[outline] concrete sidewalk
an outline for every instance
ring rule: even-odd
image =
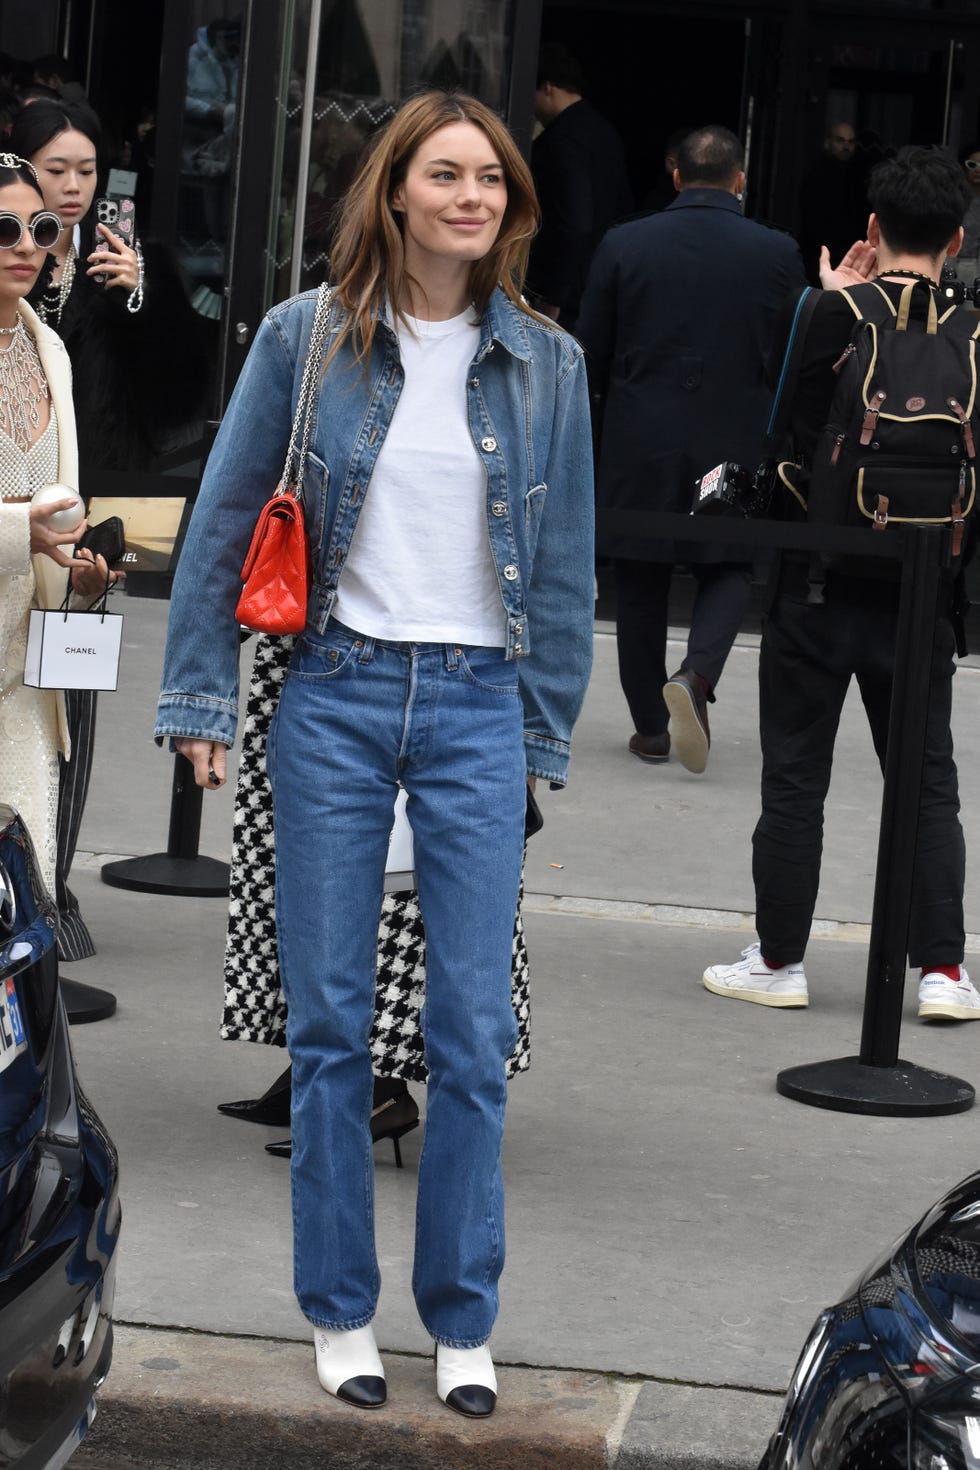
[[[429,1351],[409,1293],[418,1131],[403,1140],[404,1172],[383,1145],[377,1149],[378,1246],[384,1284],[375,1330],[391,1365],[391,1402],[378,1416],[352,1415],[317,1389],[307,1330],[291,1294],[288,1166],[261,1149],[277,1132],[231,1121],[214,1111],[217,1101],[258,1094],[286,1063],[282,1051],[218,1041],[224,901],[122,893],[99,882],[102,860],[165,848],[172,762],[149,741],[166,605],[126,598],[126,652],[120,694],[102,696],[95,773],[74,883],[99,948],[97,959],[70,967],[74,978],[108,986],[120,999],[114,1019],[73,1031],[81,1077],[120,1148],[125,1226],[118,1276],[116,1364],[101,1395],[102,1415],[77,1463],[120,1465],[137,1432],[141,1464],[410,1465],[756,1466],[802,1341],[818,1311],[945,1189],[978,1166],[978,1112],[936,1119],[867,1118],[806,1108],[775,1093],[775,1072],[788,1065],[858,1052],[881,783],[858,699],[845,709],[828,812],[819,923],[807,957],[811,1009],[784,1013],[711,996],[699,983],[705,964],[734,957],[752,936],[749,837],[758,811],[756,640],[739,641],[712,711],[713,751],[706,775],[642,765],[625,750],[630,726],[616,676],[614,639],[599,628],[594,679],[576,738],[570,788],[541,794],[546,826],[529,849],[527,922],[533,979],[532,1068],[512,1086],[504,1160],[508,1191],[508,1263],[493,1351],[504,1371],[501,1409],[488,1426],[457,1422],[433,1397]],[[902,1057],[977,1082],[980,1026],[922,1026],[909,985]],[[980,670],[966,664],[957,676],[955,732],[969,852],[980,829],[975,773],[980,745]],[[228,792],[206,797],[202,853],[227,857],[232,801]],[[980,901],[968,886],[968,929],[980,934]]]

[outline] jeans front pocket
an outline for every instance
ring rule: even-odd
[[[335,678],[355,661],[363,642],[347,632],[328,627],[322,635],[308,631],[297,641],[288,670],[288,677],[313,682],[321,682]]]
[[[518,695],[519,691],[516,660],[506,660],[503,649],[479,646],[468,646],[459,652],[459,667],[465,681],[474,687],[485,692],[502,695]]]

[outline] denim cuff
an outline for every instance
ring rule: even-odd
[[[160,698],[154,736],[159,745],[165,736],[216,741],[230,748],[234,742],[237,724],[237,707],[235,703],[212,698],[165,692]]]
[[[369,1315],[364,1316],[351,1322],[341,1322],[329,1321],[304,1314],[308,1322],[315,1328],[331,1331],[351,1331],[360,1329],[370,1324],[376,1314],[372,1311]]]
[[[571,749],[567,743],[538,735],[525,729],[524,740],[527,774],[550,782],[555,785],[562,786],[566,783]]]

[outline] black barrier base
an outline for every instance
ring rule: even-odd
[[[87,1024],[107,1019],[115,1013],[117,1004],[115,996],[108,991],[60,976],[60,988],[69,1023],[73,1025]]]
[[[856,1056],[796,1066],[777,1075],[777,1089],[781,1094],[810,1105],[843,1112],[884,1116],[933,1116],[967,1111],[975,1102],[975,1090],[967,1081],[900,1060],[892,1067],[866,1065]]]
[[[230,864],[207,857],[173,857],[165,852],[120,860],[101,866],[101,879],[107,885],[132,891],[180,896],[225,897],[229,894]]]

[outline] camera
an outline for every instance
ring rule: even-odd
[[[770,461],[764,461],[753,471],[735,462],[726,461],[707,472],[695,483],[695,498],[691,513],[721,515],[740,515],[747,518],[764,515],[769,508],[777,476],[776,465]]]
[[[944,264],[939,283],[940,294],[949,302],[959,305],[969,302],[980,306],[980,275],[970,284],[959,276],[955,265],[948,259]]]

